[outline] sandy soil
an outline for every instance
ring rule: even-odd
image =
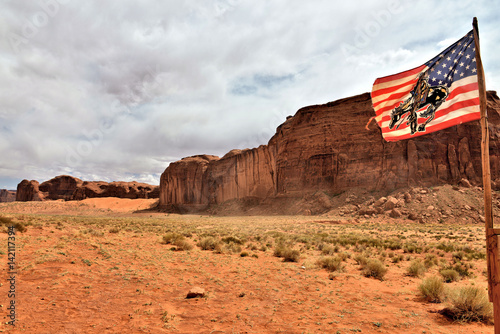
[[[313,265],[318,250],[302,248],[300,262],[284,262],[273,254],[272,249],[250,248],[251,241],[242,246],[251,256],[241,257],[239,253],[205,251],[196,246],[190,251],[176,251],[174,246],[161,243],[161,235],[178,227],[190,232],[187,242],[195,245],[205,231],[244,231],[257,234],[278,230],[286,232],[289,226],[321,232],[342,228],[342,220],[333,221],[322,217],[221,217],[169,215],[162,213],[132,213],[154,206],[155,200],[89,199],[79,202],[7,203],[0,205],[0,214],[29,224],[27,232],[16,234],[16,263],[18,270],[16,281],[16,327],[5,324],[8,304],[7,263],[7,233],[0,233],[1,259],[0,313],[2,317],[0,332],[19,333],[357,333],[493,333],[493,325],[454,323],[437,312],[446,305],[425,302],[417,293],[421,279],[405,275],[409,261],[390,265],[384,280],[364,277],[352,257],[346,260],[345,269],[330,277],[327,271]],[[486,287],[485,260],[476,260],[474,264],[474,276],[449,285],[473,285]],[[185,299],[191,287],[201,287],[207,292],[204,298]],[[384,219],[386,224],[399,224],[413,231],[414,222]],[[484,234],[475,224],[467,233],[475,233],[479,244]],[[447,225],[452,232],[462,227]],[[436,267],[427,274],[438,272]],[[255,230],[244,230],[254,225]]]

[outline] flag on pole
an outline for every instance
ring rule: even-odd
[[[435,57],[421,66],[401,73],[376,79],[373,86],[371,95],[373,107],[376,113],[375,118],[382,131],[382,135],[386,141],[394,141],[416,137],[466,122],[480,119],[480,107],[475,50],[474,34],[472,30],[469,33]]]

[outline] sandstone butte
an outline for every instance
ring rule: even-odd
[[[0,203],[5,202],[11,202],[15,201],[16,197],[16,192],[14,191],[9,190],[5,189],[0,189]]]
[[[77,178],[66,175],[61,175],[40,184],[35,180],[24,180],[18,184],[17,188],[16,197],[16,201],[33,201],[56,200],[60,199],[67,200],[82,200],[86,198],[103,197],[114,197],[134,199],[141,198],[158,198],[159,194],[159,187],[137,182],[113,182],[109,183],[101,181],[83,181]]]
[[[359,95],[320,105],[315,105],[302,108],[277,128],[276,133],[267,144],[252,149],[232,150],[221,158],[210,155],[191,156],[170,164],[161,175],[159,209],[173,212],[190,212],[210,209],[232,201],[263,203],[283,202],[284,198],[303,198],[319,192],[332,197],[354,188],[366,191],[389,191],[410,186],[429,186],[443,184],[455,184],[463,179],[468,179],[472,185],[482,185],[481,146],[481,133],[479,121],[469,122],[440,131],[408,140],[396,142],[386,142],[382,137],[380,128],[373,122],[369,131],[365,129],[366,123],[374,115],[369,92]],[[500,185],[500,106],[500,101],[495,91],[489,91],[486,96],[489,121],[491,173],[494,186]]]

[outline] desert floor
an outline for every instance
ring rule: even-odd
[[[57,201],[21,203],[0,203],[0,214],[26,226],[26,232],[16,232],[16,328],[7,324],[8,289],[7,227],[0,234],[1,283],[0,290],[1,317],[0,332],[19,333],[369,333],[494,333],[492,324],[453,321],[439,312],[450,305],[448,298],[439,303],[428,302],[419,294],[419,286],[424,278],[434,276],[441,277],[440,270],[453,267],[460,272],[459,281],[444,283],[449,295],[464,285],[487,289],[484,232],[484,226],[478,223],[419,222],[385,217],[354,219],[329,216],[258,216],[220,217],[200,215],[178,215],[147,211],[156,201],[104,198],[72,202]],[[369,259],[379,259],[388,271],[381,279],[365,276],[361,265]],[[205,289],[205,297],[188,299],[186,295],[194,287]],[[421,272],[411,274],[410,266],[419,267],[414,263],[420,263]],[[320,263],[332,263],[325,269]]]

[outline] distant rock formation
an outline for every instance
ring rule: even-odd
[[[299,198],[321,191],[334,195],[353,188],[361,188],[367,190],[391,190],[412,185],[428,186],[447,183],[454,184],[464,178],[475,184],[480,184],[481,171],[481,132],[478,120],[412,139],[396,142],[385,142],[378,127],[373,123],[369,132],[365,128],[368,119],[374,115],[369,92],[325,104],[304,107],[278,127],[276,133],[267,144],[253,149],[233,150],[221,158],[205,155],[189,157],[170,164],[161,176],[159,208],[168,210],[181,211],[197,210],[220,204],[231,200]],[[495,91],[487,93],[489,121],[491,172],[493,180],[500,179],[500,101]]]
[[[0,189],[0,203],[3,202],[11,202],[15,201],[16,197],[16,191],[13,191],[5,189]]]
[[[24,180],[17,186],[16,201],[32,201],[55,200],[61,199],[66,200],[81,200],[86,198],[101,197],[114,197],[135,199],[138,198],[159,198],[159,187],[137,182],[113,182],[109,183],[101,181],[83,181],[77,178],[66,175],[61,175],[40,184],[34,180]]]

